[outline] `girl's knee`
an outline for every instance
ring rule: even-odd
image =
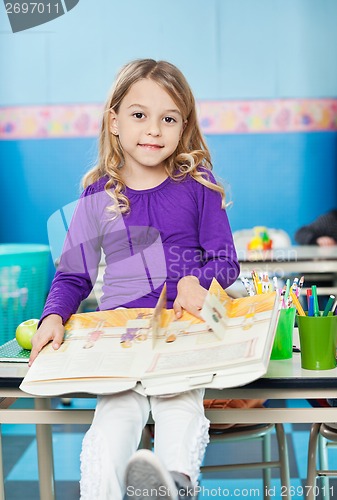
[[[175,395],[168,397],[151,397],[151,409],[154,420],[160,415],[160,413],[168,410],[170,412],[175,411],[195,415],[195,414],[204,415],[203,399],[204,395],[204,389],[199,389]]]
[[[119,425],[128,426],[138,426],[142,428],[144,427],[147,421],[149,413],[149,403],[147,398],[133,391],[127,391],[127,392],[105,396],[100,396],[98,399],[93,424],[103,426],[108,425],[111,430],[111,426],[116,426],[117,429]]]

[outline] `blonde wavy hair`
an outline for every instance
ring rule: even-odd
[[[176,150],[165,162],[165,169],[168,176],[177,181],[184,179],[188,175],[192,176],[196,181],[221,194],[223,209],[225,205],[225,196],[223,187],[219,184],[215,184],[209,181],[207,171],[213,170],[209,151],[201,132],[198,122],[194,96],[189,85],[184,76],[177,67],[166,61],[156,61],[152,59],[139,59],[131,62],[124,66],[118,74],[105,104],[100,133],[97,165],[83,176],[82,184],[84,188],[95,182],[106,175],[110,178],[105,185],[105,190],[113,200],[113,205],[108,209],[112,212],[125,213],[130,212],[130,203],[125,193],[125,186],[120,173],[124,160],[123,152],[118,139],[110,130],[110,109],[114,110],[117,114],[121,103],[133,84],[142,79],[151,79],[163,88],[170,96],[177,106],[186,124]],[[198,166],[203,166],[202,171],[198,170]]]

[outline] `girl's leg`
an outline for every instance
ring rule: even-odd
[[[209,422],[204,414],[203,400],[204,392],[203,388],[191,391],[170,397],[151,397],[151,409],[153,418],[155,422],[155,444],[154,451],[168,471],[176,471],[189,476],[193,485],[196,485],[200,469],[201,464],[209,438],[208,432],[209,426]]]
[[[122,500],[124,491],[124,477],[126,464],[139,445],[142,431],[148,419],[149,411],[149,403],[147,398],[133,390],[117,394],[99,397],[96,408],[93,422],[83,441],[81,456],[81,500]]]

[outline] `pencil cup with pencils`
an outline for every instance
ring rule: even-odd
[[[337,327],[337,316],[330,312],[325,317],[321,313],[317,316],[298,315],[296,318],[299,331],[301,354],[301,364],[302,368],[312,370],[321,370],[332,369],[336,367]]]
[[[279,317],[272,350],[270,359],[273,360],[287,359],[292,358],[293,346],[293,333],[295,317],[296,309],[295,307],[290,307],[285,309],[281,309]]]

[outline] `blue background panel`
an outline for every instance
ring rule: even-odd
[[[257,134],[211,136],[207,138],[212,154],[216,172],[225,181],[229,183],[233,204],[228,213],[233,230],[252,227],[256,224],[285,229],[292,238],[297,228],[312,221],[315,217],[336,206],[337,192],[337,163],[336,159],[337,133],[325,133]]]
[[[57,104],[103,102],[119,67],[131,59],[142,57],[165,58],[179,66],[189,80],[197,99],[248,99],[294,97],[308,98],[336,97],[337,79],[337,32],[336,28],[337,0],[206,0],[122,0],[101,0],[97,2],[81,0],[76,7],[66,14],[46,24],[15,34],[11,31],[4,4],[0,2],[0,65],[3,74],[0,96],[0,105]]]
[[[228,213],[233,230],[260,225],[285,229],[292,238],[296,229],[336,205],[337,193],[337,172],[336,159],[337,133],[319,133],[216,135],[206,137],[213,158],[215,175],[225,184],[228,201],[233,201],[233,206],[229,208]],[[94,164],[96,153],[96,139],[48,139],[42,140],[6,141],[0,143],[0,162],[7,167],[1,170],[2,193],[0,203],[2,216],[1,242],[47,242],[47,220],[53,212],[78,198],[80,191],[79,186],[81,177]]]

